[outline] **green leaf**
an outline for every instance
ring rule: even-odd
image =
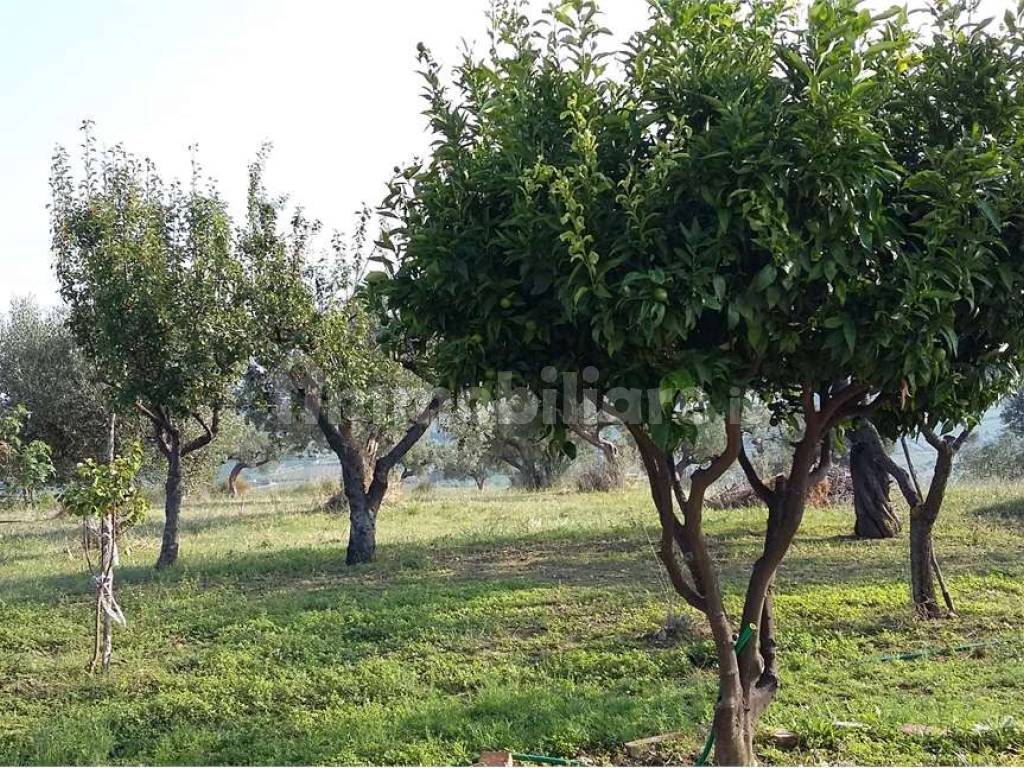
[[[848,348],[851,353],[855,350],[857,331],[853,321],[848,316],[843,318],[843,333]]]
[[[984,200],[979,200],[978,203],[979,208],[996,231],[1001,231],[1002,228],[998,218],[988,202]]]
[[[758,292],[762,291],[775,280],[778,271],[774,265],[769,263],[762,268],[757,274],[752,285],[753,289]]]

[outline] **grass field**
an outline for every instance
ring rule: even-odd
[[[646,760],[690,762],[702,740],[715,694],[713,650],[697,618],[668,637],[661,633],[671,601],[648,539],[655,536],[654,515],[643,490],[604,495],[437,492],[432,496],[409,493],[381,513],[379,562],[354,570],[343,566],[346,526],[341,518],[317,512],[313,494],[252,495],[241,501],[186,502],[180,567],[154,572],[160,514],[132,534],[118,581],[128,626],[115,632],[115,662],[109,677],[89,677],[91,594],[74,525],[60,520],[0,526],[0,763],[471,763],[481,749],[502,748],[608,762],[632,762],[621,746],[627,740],[679,729],[685,736]],[[937,528],[938,551],[960,609],[960,618],[933,624],[913,619],[908,603],[906,538],[883,542],[852,541],[849,509],[812,510],[780,574],[777,603],[783,687],[763,722],[760,756],[765,763],[1024,763],[1024,487],[956,488]],[[710,512],[708,526],[734,609],[764,522],[761,510]],[[883,659],[896,652],[983,642],[994,646],[901,662]],[[801,737],[796,750],[779,751],[767,737],[774,728],[789,728]],[[944,729],[919,736],[902,733],[904,723]],[[834,721],[858,721],[863,728],[836,729]]]

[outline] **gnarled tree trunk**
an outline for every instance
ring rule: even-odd
[[[346,565],[364,564],[374,561],[376,553],[376,525],[379,509],[389,487],[390,473],[426,431],[447,398],[437,393],[409,427],[404,435],[386,454],[372,461],[372,474],[367,484],[367,453],[354,435],[351,422],[343,416],[336,423],[331,420],[326,395],[322,394],[318,397],[300,391],[307,407],[316,417],[318,426],[338,458],[341,466],[343,492],[348,503],[350,527],[346,558]]]
[[[349,503],[350,531],[346,554],[346,565],[353,565],[371,562],[375,559],[376,549],[376,521],[378,509],[372,507],[364,494],[360,494],[361,498],[355,502],[351,496],[348,497]]]
[[[901,524],[892,507],[889,494],[891,484],[886,453],[877,432],[870,423],[865,421],[850,434],[850,469],[853,486],[855,520],[854,533],[857,538],[880,539],[894,538],[901,531]]]

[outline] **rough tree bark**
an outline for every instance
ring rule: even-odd
[[[417,416],[399,441],[386,453],[372,462],[372,468],[367,467],[365,451],[354,434],[351,421],[342,413],[336,422],[331,419],[327,395],[315,397],[308,393],[302,393],[306,406],[316,417],[318,426],[341,465],[343,491],[348,505],[350,523],[349,538],[346,554],[346,565],[355,565],[373,562],[376,552],[376,523],[379,510],[389,485],[390,473],[426,431],[447,398],[442,394],[435,394],[425,408]]]
[[[751,465],[743,455],[739,408],[725,418],[726,446],[721,454],[692,473],[688,495],[682,491],[673,455],[658,448],[642,426],[628,425],[644,464],[662,530],[659,554],[676,592],[691,606],[706,615],[715,641],[719,671],[719,697],[715,707],[712,725],[715,741],[715,761],[721,765],[752,765],[755,761],[753,737],[759,719],[776,694],[779,685],[772,595],[776,573],[801,523],[809,488],[827,472],[832,448],[827,437],[835,425],[860,409],[855,404],[868,392],[867,387],[851,384],[823,391],[818,406],[812,384],[803,386],[804,435],[795,447],[790,474],[770,489],[754,474],[750,480],[769,507],[763,550],[755,564],[749,581],[739,628],[752,625],[758,630],[739,655],[734,649],[734,628],[726,611],[718,575],[701,526],[706,490],[739,457],[747,470]],[[676,515],[677,504],[682,513],[682,521]]]
[[[901,487],[910,483],[906,471],[894,463],[885,450],[877,431],[872,423],[864,419],[851,434],[850,468],[853,485],[855,518],[854,535],[859,538],[870,539],[894,538],[902,529],[901,523],[894,511],[890,499],[890,476],[896,478]]]
[[[182,462],[182,453],[180,440],[176,435],[171,438],[166,456],[168,464],[165,486],[165,519],[161,541],[161,546],[156,565],[157,568],[164,568],[174,564],[178,558],[179,548],[179,519],[184,493]]]

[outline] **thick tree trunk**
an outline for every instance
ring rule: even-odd
[[[350,519],[350,526],[349,539],[346,554],[346,565],[357,565],[371,562],[375,559],[376,549],[376,510],[372,509],[364,494],[358,494],[361,498],[357,501],[353,500],[352,496],[348,496]]]
[[[892,507],[889,494],[891,485],[887,466],[885,462],[885,452],[877,433],[870,425],[863,425],[851,433],[850,471],[853,485],[855,521],[854,531],[856,538],[881,539],[893,538],[901,531],[901,524]]]
[[[328,412],[328,401],[321,395],[317,397],[309,393],[302,393],[306,406],[316,417],[318,425],[341,464],[343,492],[348,503],[350,519],[349,541],[346,554],[346,565],[356,565],[373,561],[376,553],[376,522],[378,511],[388,490],[390,473],[425,432],[445,401],[445,395],[436,393],[426,407],[413,421],[404,435],[387,453],[373,461],[369,484],[367,484],[367,455],[353,434],[351,422],[345,418],[333,423]],[[378,449],[374,447],[372,453],[375,457]]]
[[[165,520],[159,556],[156,565],[157,569],[173,565],[177,561],[179,547],[178,530],[179,517],[184,493],[181,449],[177,439],[173,439],[167,458],[168,462],[168,471],[165,486]]]
[[[237,479],[245,469],[249,468],[249,464],[239,461],[234,465],[229,474],[227,482],[229,494],[233,497],[237,497],[239,494],[237,487]]]

